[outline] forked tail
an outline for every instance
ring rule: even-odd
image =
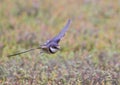
[[[40,47],[36,47],[38,48],[32,48],[22,52],[20,52],[13,54],[6,56],[9,57],[22,54],[25,53],[38,49],[40,49]]]

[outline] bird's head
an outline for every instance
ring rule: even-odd
[[[45,52],[54,54],[55,53],[59,50],[60,50],[60,46],[56,43],[50,43],[49,45],[45,45],[41,46],[41,49]]]
[[[56,43],[52,44],[49,46],[49,51],[52,53],[56,53],[60,48],[60,46]]]

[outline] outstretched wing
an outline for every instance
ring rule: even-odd
[[[49,41],[56,41],[58,43],[60,40],[65,34],[65,33],[68,29],[71,23],[71,22],[70,18],[67,23],[64,28],[63,28],[59,34]]]

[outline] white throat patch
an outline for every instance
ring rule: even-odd
[[[56,52],[57,50],[57,49],[50,47],[50,49],[52,52]]]

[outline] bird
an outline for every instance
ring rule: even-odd
[[[9,55],[8,56],[8,57],[18,55],[31,51],[38,49],[39,49],[43,50],[41,51],[48,54],[55,54],[59,49],[60,51],[60,47],[59,43],[62,38],[62,36],[63,38],[65,34],[69,27],[71,23],[71,19],[69,19],[66,24],[63,28],[56,36],[51,39],[46,41],[43,45],[40,45],[40,46],[36,48],[32,48],[25,51],[13,54]]]

